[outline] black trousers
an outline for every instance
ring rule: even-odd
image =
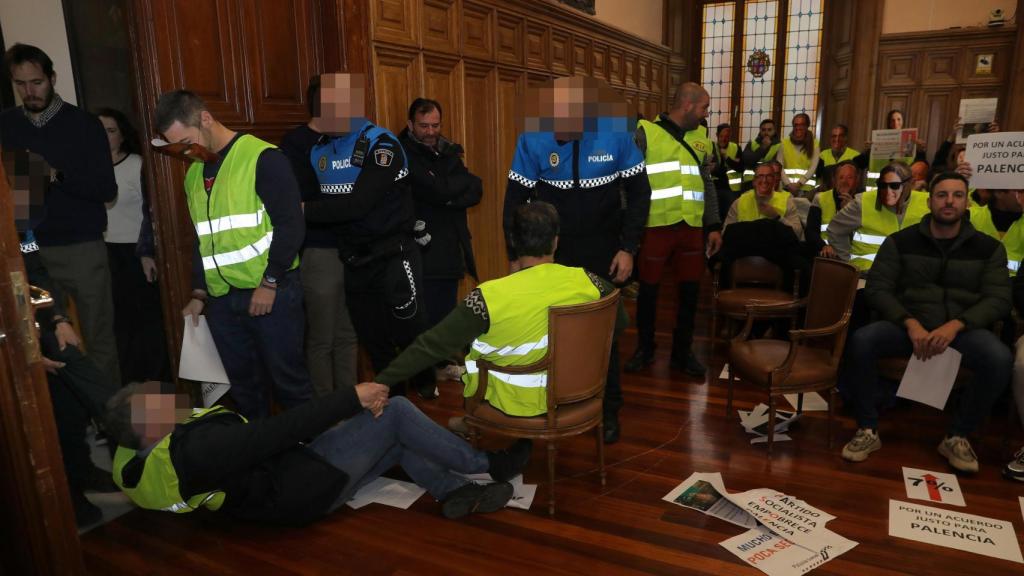
[[[423,295],[421,254],[413,241],[403,242],[400,252],[373,259],[360,265],[345,264],[345,282],[346,302],[359,342],[365,347],[375,372],[380,372],[407,346],[421,333],[427,329],[428,317]],[[418,386],[434,382],[433,368],[422,372],[413,379]]]
[[[114,330],[119,360],[122,384],[138,381],[153,380],[169,381],[171,373],[163,327],[161,303],[158,283],[148,283],[145,277],[140,259],[135,255],[135,244],[107,243],[114,311]]]
[[[555,262],[567,266],[581,267],[611,282],[609,271],[612,261],[618,250],[618,239],[607,235],[596,235],[594,236],[560,236],[558,249],[555,255]],[[617,336],[612,342],[607,373],[603,409],[606,417],[615,417],[624,403],[620,378],[621,374]],[[619,307],[623,306],[620,299]]]

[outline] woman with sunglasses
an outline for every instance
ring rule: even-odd
[[[822,255],[849,261],[863,273],[870,269],[880,245],[888,235],[917,223],[929,212],[926,192],[912,190],[913,184],[911,171],[905,163],[896,160],[883,167],[877,180],[877,190],[870,190],[858,195],[833,217],[827,228],[828,245],[822,250]]]

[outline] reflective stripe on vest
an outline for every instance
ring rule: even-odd
[[[889,235],[903,229],[918,224],[929,211],[926,192],[912,191],[901,223],[897,218],[896,214],[884,207],[875,210],[877,191],[865,191],[861,196],[861,225],[854,233],[851,244],[851,263],[862,271],[870,269],[879,247]]]
[[[642,119],[638,125],[644,129],[647,143],[646,157],[647,173],[652,192],[647,227],[672,225],[682,221],[693,227],[702,227],[704,184],[699,165],[703,163],[706,156],[702,151],[712,149],[702,127],[686,133],[684,137],[698,156],[697,160],[670,134],[662,127]]]
[[[784,171],[786,175],[796,179],[802,178],[810,167],[811,163],[811,154],[813,154],[813,149],[809,151],[798,151],[790,138],[785,138],[782,142]],[[812,189],[816,186],[816,181],[812,178],[806,181],[802,184],[801,188],[808,191]],[[818,148],[818,142],[816,138],[813,141],[813,148]]]
[[[822,239],[828,242],[826,233],[829,224],[834,217],[837,211],[833,190],[826,190],[818,193],[815,197],[817,199],[819,207],[821,211],[821,231]]]
[[[755,221],[766,217],[758,210],[756,195],[754,191],[747,191],[742,194],[737,201],[737,222],[746,222]],[[781,191],[774,191],[768,203],[779,213],[780,217],[785,216],[787,209],[790,193]]]
[[[543,358],[548,350],[548,311],[551,306],[573,305],[596,300],[600,297],[599,291],[583,269],[549,263],[534,266],[496,280],[485,282],[479,286],[489,315],[489,330],[474,341],[466,358],[466,372],[463,377],[465,397],[469,397],[476,393],[479,374],[478,360],[485,360],[500,367],[532,364]],[[534,416],[545,413],[547,409],[546,389],[547,377],[545,372],[530,374],[507,374],[500,371],[488,372],[488,385],[485,398],[494,408],[512,416]]]
[[[273,225],[266,213],[264,204],[256,192],[256,169],[261,152],[275,146],[250,135],[242,135],[235,141],[221,165],[211,191],[207,195],[203,175],[204,163],[194,162],[188,169],[185,179],[185,187],[190,215],[198,237],[199,249],[209,294],[214,297],[225,295],[231,288],[250,289],[259,285],[267,265]],[[290,268],[297,267],[300,259],[296,256]]]
[[[1001,240],[1007,252],[1008,266],[1012,277],[1016,275],[1021,260],[1024,259],[1024,217],[1013,222]]]
[[[821,151],[819,155],[825,167],[829,167],[844,161],[852,160],[858,156],[859,156],[859,152],[849,147],[846,147],[842,155],[837,159],[835,157],[831,148]]]

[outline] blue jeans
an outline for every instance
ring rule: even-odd
[[[974,431],[991,409],[995,401],[1010,381],[1012,359],[1009,349],[990,330],[974,329],[960,332],[949,345],[962,353],[962,363],[974,373],[974,379],[963,390],[947,430],[947,435],[966,436]],[[847,351],[843,378],[851,388],[859,427],[878,429],[878,413],[875,402],[879,384],[877,363],[880,358],[910,356],[914,349],[906,329],[888,321],[877,321],[854,332]]]
[[[396,465],[400,465],[416,484],[426,489],[436,499],[442,499],[454,490],[469,482],[464,477],[454,473],[473,474],[486,472],[490,464],[485,453],[475,449],[464,440],[435,423],[404,397],[392,397],[380,416],[376,418],[366,410],[318,436],[310,445],[312,449],[349,476],[349,482],[332,507],[332,511],[346,502],[362,487]]]
[[[272,388],[274,399],[285,409],[304,403],[312,398],[312,386],[304,358],[304,318],[302,294],[298,271],[292,271],[280,279],[271,313],[262,316],[252,317],[248,311],[253,289],[233,289],[226,295],[209,298],[205,311],[212,336],[231,385],[230,394],[241,414],[249,419],[267,417],[270,405],[264,391]]]

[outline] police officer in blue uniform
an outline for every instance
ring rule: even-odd
[[[551,116],[536,124],[543,131],[528,131],[520,134],[508,179],[504,208],[504,226],[507,240],[512,216],[517,206],[533,200],[545,201],[557,207],[561,223],[555,261],[563,265],[580,267],[620,284],[630,277],[649,212],[651,189],[646,175],[644,158],[631,137],[636,123],[625,112],[625,106],[609,100],[614,92],[593,78],[556,78],[552,88],[541,90],[534,96]],[[623,404],[617,343],[613,343],[604,399],[604,433],[606,444],[619,439],[618,411]],[[621,109],[622,114],[608,115],[610,109]],[[509,259],[515,258],[514,247],[509,247]]]
[[[320,196],[305,203],[306,220],[312,224],[331,224],[338,240],[339,257],[344,261],[346,302],[359,340],[366,348],[375,371],[379,372],[426,327],[426,314],[422,301],[420,252],[414,240],[414,205],[408,182],[405,154],[397,139],[391,132],[368,121],[364,116],[365,79],[361,75],[325,74],[321,76],[320,108],[316,114],[326,134],[311,148],[310,159],[320,185]],[[420,374],[413,383],[422,396],[429,398],[436,396],[434,376],[432,370]]]

